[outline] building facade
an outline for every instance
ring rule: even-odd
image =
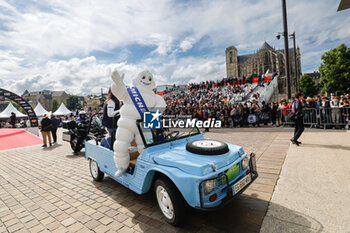
[[[62,103],[67,104],[67,98],[70,96],[64,91],[53,91],[45,90],[32,92],[28,92],[27,89],[22,95],[23,98],[34,108],[35,108],[39,101],[43,107],[49,112],[52,108],[52,101],[56,99],[59,104]]]
[[[232,46],[226,48],[226,65],[227,77],[230,78],[248,77],[252,75],[256,75],[265,74],[268,70],[270,74],[271,73],[276,73],[281,76],[285,76],[285,69],[284,50],[277,50],[272,47],[266,42],[264,42],[260,49],[256,53],[243,55],[238,56],[238,52],[236,47]],[[294,77],[296,72],[299,76],[301,73],[301,69],[300,50],[298,47],[296,50],[297,66],[297,70],[295,69],[294,50],[292,47],[289,51],[289,55],[291,75],[292,79]]]

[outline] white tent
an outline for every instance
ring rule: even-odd
[[[0,118],[9,118],[11,116],[11,112],[14,112],[17,118],[18,117],[25,117],[27,116],[23,114],[16,109],[12,104],[13,103],[9,103],[5,110],[4,111],[0,113]]]
[[[44,114],[48,114],[48,112],[44,109],[40,103],[39,101],[37,105],[34,110],[34,111],[37,116],[43,116]]]
[[[71,110],[70,112],[66,107],[63,102],[62,102],[60,106],[53,114],[54,115],[66,115],[71,114]]]

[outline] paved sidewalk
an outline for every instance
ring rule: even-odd
[[[350,233],[350,131],[346,132],[342,131],[332,132],[320,131],[303,133],[301,140],[304,143],[298,147],[294,145],[290,147],[278,182],[261,229],[261,233],[305,232],[328,232],[333,233],[337,232],[346,233]]]
[[[108,177],[104,178],[103,182],[93,182],[89,173],[88,162],[84,159],[83,154],[73,155],[68,143],[64,142],[59,138],[59,144],[51,148],[33,147],[0,152],[0,232],[153,232],[258,232],[260,228],[283,163],[289,144],[290,130],[262,128],[258,129],[229,129],[215,130],[205,135],[214,138],[243,146],[247,153],[256,152],[258,160],[257,164],[260,176],[243,194],[221,210],[212,212],[205,212],[189,209],[187,221],[181,228],[172,227],[164,221],[153,194],[138,195]],[[61,131],[57,134],[61,137]]]

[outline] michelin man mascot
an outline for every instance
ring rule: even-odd
[[[158,110],[161,112],[165,109],[166,103],[162,97],[154,93],[155,83],[153,76],[149,71],[142,71],[132,82],[133,86],[126,86],[123,81],[124,75],[123,73],[121,77],[116,69],[112,74],[113,84],[111,88],[112,93],[121,101],[124,103],[120,110],[120,118],[118,121],[118,126],[116,134],[116,140],[113,145],[114,151],[114,161],[118,170],[115,175],[117,177],[122,176],[129,166],[130,159],[128,149],[133,139],[135,139],[139,153],[141,153],[144,147],[143,143],[136,124],[136,120],[142,119],[143,112],[148,110],[153,112]]]

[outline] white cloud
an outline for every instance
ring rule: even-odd
[[[184,52],[192,48],[194,43],[197,41],[195,39],[191,37],[188,37],[186,38],[181,42],[179,46],[182,50]]]
[[[27,89],[31,91],[47,89],[52,90],[64,90],[71,94],[86,95],[92,93],[100,93],[101,88],[107,89],[112,83],[110,76],[113,70],[118,70],[120,74],[125,73],[125,83],[130,84],[133,78],[137,76],[139,72],[145,69],[149,69],[154,74],[157,84],[168,84],[170,79],[172,83],[181,84],[186,84],[190,82],[199,82],[205,80],[221,79],[225,74],[225,68],[224,63],[218,63],[211,60],[191,58],[176,60],[171,60],[161,66],[155,66],[151,64],[140,65],[136,66],[131,64],[123,63],[104,64],[97,61],[95,57],[87,57],[82,59],[74,58],[67,61],[63,60],[54,62],[50,61],[36,74],[27,74],[21,79],[13,79],[5,80],[5,85],[11,90],[20,94]],[[25,74],[25,69],[20,72]]]
[[[126,83],[131,82],[132,77],[135,77],[141,70],[140,68],[126,63],[104,64],[98,64],[95,57],[87,57],[83,59],[74,58],[67,61],[62,60],[54,62],[50,61],[36,74],[26,74],[23,79],[5,81],[9,89],[21,94],[26,89],[32,91],[45,89],[60,90],[64,90],[72,94],[80,94],[99,93],[102,88],[108,88],[112,83],[110,76],[112,71],[116,69],[122,73],[126,73]],[[25,74],[25,69],[20,72]]]
[[[282,48],[284,42],[275,40],[276,33],[282,30],[281,6],[279,1],[270,0],[258,1],[237,0],[233,1],[220,0],[214,1],[207,0],[178,2],[174,0],[117,1],[107,0],[102,3],[97,1],[57,0],[34,2],[25,1],[18,5],[16,1],[8,1],[0,0],[0,73],[3,85],[14,90],[22,91],[26,88],[35,90],[50,87],[57,89],[64,89],[72,93],[82,93],[95,92],[109,83],[108,73],[115,67],[127,73],[127,77],[132,77],[141,70],[147,68],[151,70],[159,81],[165,83],[197,81],[225,77],[224,54],[225,47],[235,45],[241,54],[257,50],[265,40],[277,48]],[[307,67],[317,67],[320,62],[320,54],[341,43],[350,41],[350,32],[348,12],[336,12],[337,3],[326,0],[314,0],[310,1],[296,0],[288,2],[288,20],[290,33],[295,30],[302,54],[302,64]],[[129,47],[136,44],[150,47],[154,50],[143,56],[148,58],[131,62],[127,59],[130,55]],[[97,60],[91,55],[97,51],[110,53],[114,60],[106,58]],[[191,54],[195,45],[200,49],[206,49],[208,54]]]
[[[161,55],[167,55],[167,53],[171,51],[172,44],[173,42],[173,38],[169,36],[162,34],[155,33],[150,36],[150,40],[149,43],[151,44],[155,44],[157,45],[157,49],[152,53],[157,53]]]
[[[21,66],[20,65],[23,60],[24,59],[15,56],[9,51],[1,51],[0,49],[0,74],[1,76],[5,76],[9,74],[11,72],[15,72],[16,70],[21,68]]]
[[[173,72],[169,78],[171,80],[175,83],[180,84],[185,84],[193,82],[201,82],[207,80],[213,80],[222,79],[225,75],[225,63],[218,63],[212,60],[198,59],[193,60],[192,62],[186,59],[180,64],[173,64],[177,67]]]
[[[108,51],[117,47],[121,47],[133,44],[152,45],[157,46],[156,53],[164,55],[173,50],[180,48],[185,51],[192,47],[194,43],[204,37],[209,37],[212,47],[228,43],[240,44],[250,37],[269,32],[264,26],[269,22],[273,24],[279,23],[278,15],[275,11],[278,6],[274,1],[269,0],[269,13],[267,17],[261,10],[266,3],[248,4],[242,0],[233,2],[227,1],[200,1],[180,4],[170,0],[164,1],[149,0],[145,1],[131,1],[117,2],[110,0],[101,4],[97,2],[72,1],[51,1],[47,4],[52,10],[46,12],[35,8],[35,4],[21,14],[17,13],[13,15],[12,20],[5,25],[12,30],[1,32],[10,40],[3,41],[3,45],[12,49],[20,48],[29,55],[38,54],[35,59],[42,62],[43,58],[50,58],[54,56],[66,56],[86,55],[95,50]],[[261,17],[257,22],[254,17]],[[182,38],[187,34],[186,39]]]

